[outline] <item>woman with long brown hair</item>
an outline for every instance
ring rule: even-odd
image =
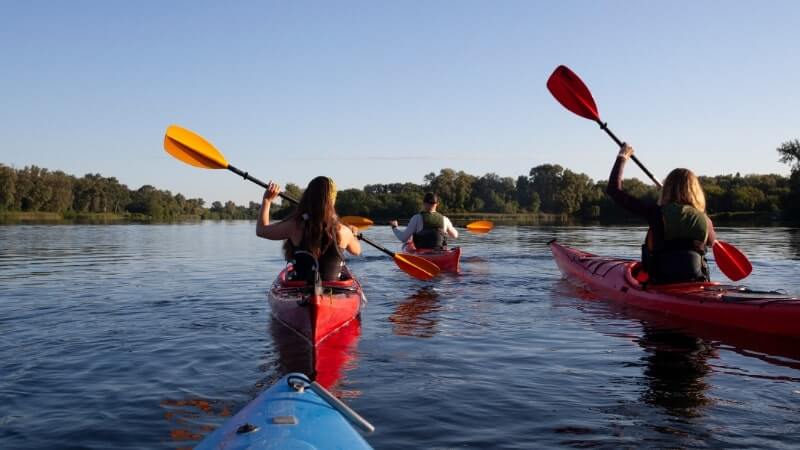
[[[645,242],[642,247],[642,265],[649,278],[642,275],[637,276],[641,281],[646,279],[653,283],[668,283],[698,281],[709,281],[708,265],[705,256],[707,247],[713,246],[716,237],[713,225],[705,210],[706,203],[703,190],[696,175],[688,169],[676,168],[665,178],[658,202],[651,202],[633,197],[624,191],[622,185],[622,175],[625,163],[635,151],[629,144],[622,144],[608,182],[607,192],[615,202],[627,210],[647,220],[649,227]]]
[[[294,212],[284,220],[276,223],[270,223],[270,205],[280,192],[280,187],[271,182],[264,194],[260,215],[256,228],[257,236],[272,240],[284,240],[284,253],[287,261],[294,261],[295,277],[306,278],[313,266],[317,263],[321,281],[335,281],[339,279],[344,263],[344,250],[354,255],[359,255],[361,251],[360,243],[357,238],[358,228],[345,226],[339,222],[335,211],[336,187],[331,178],[320,176],[311,180],[303,194]]]

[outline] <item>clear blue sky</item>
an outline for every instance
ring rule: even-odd
[[[591,87],[602,117],[619,137],[635,145],[639,159],[660,178],[675,166],[688,167],[705,176],[726,173],[788,173],[788,166],[778,163],[775,148],[783,141],[800,137],[800,35],[800,1],[687,1],[665,2],[619,1],[315,1],[254,2],[184,1],[0,1],[0,162],[20,168],[32,164],[81,176],[90,172],[113,176],[134,189],[147,184],[207,200],[233,200],[240,204],[260,199],[261,189],[225,171],[205,171],[180,164],[161,149],[165,128],[174,122],[199,132],[217,146],[234,165],[261,178],[304,185],[315,175],[331,175],[341,188],[393,182],[421,182],[426,173],[448,167],[477,175],[489,172],[515,177],[542,163],[556,163],[598,179],[606,179],[617,149],[595,124],[563,110],[545,88],[546,79],[558,64],[569,65]],[[626,174],[645,178],[633,164]]]

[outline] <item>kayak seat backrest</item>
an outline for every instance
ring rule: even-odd
[[[309,252],[301,250],[296,250],[294,253],[291,266],[292,270],[287,272],[287,278],[291,280],[300,282],[304,285],[307,284],[314,285],[317,280],[319,280],[319,264],[316,258]]]
[[[301,278],[297,278],[292,264],[289,264],[280,280],[281,287],[290,288],[300,288],[313,285],[313,283]],[[349,271],[345,269],[342,272],[340,276],[340,280],[332,281],[322,281],[321,283],[323,288],[330,288],[349,289],[353,287],[356,281],[350,276]]]
[[[625,262],[625,282],[635,289],[643,289],[649,280],[649,276],[640,262],[636,261]]]

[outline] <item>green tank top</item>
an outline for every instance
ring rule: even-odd
[[[708,223],[706,214],[688,205],[683,205],[674,203],[670,203],[661,207],[664,226],[664,241],[679,241],[690,240],[705,243],[708,236]]]

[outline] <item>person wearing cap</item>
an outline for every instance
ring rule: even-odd
[[[271,181],[264,194],[260,215],[256,227],[257,236],[272,240],[284,240],[284,254],[287,261],[293,261],[294,278],[307,279],[317,265],[321,281],[334,281],[339,280],[344,262],[344,250],[354,255],[359,255],[361,251],[357,228],[345,226],[339,222],[334,208],[336,197],[336,188],[332,179],[320,176],[313,179],[305,190],[294,212],[282,222],[270,223],[269,215],[271,202],[280,194],[280,187]]]
[[[410,220],[407,227],[401,231],[398,227],[398,223],[395,219],[389,222],[395,235],[401,242],[406,243],[411,239],[416,249],[441,249],[447,247],[447,237],[458,238],[458,232],[447,217],[436,211],[439,202],[438,197],[435,193],[427,192],[423,199],[423,211],[413,216]]]

